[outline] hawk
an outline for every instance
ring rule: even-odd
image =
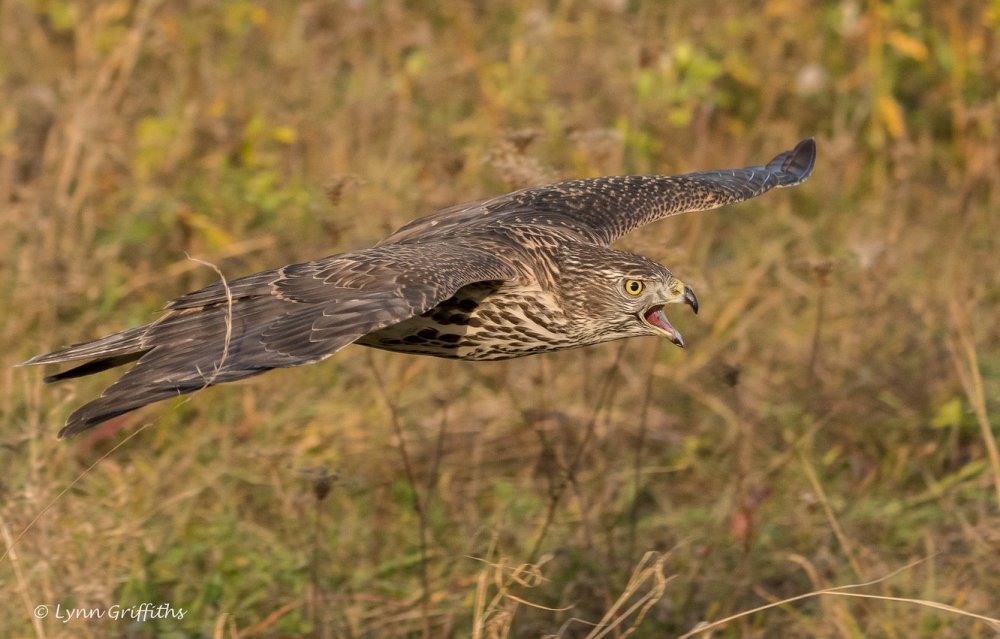
[[[410,222],[374,246],[216,283],[168,302],[161,316],[148,324],[30,358],[24,365],[85,362],[44,379],[53,383],[136,362],[97,398],[73,412],[58,436],[71,435],[148,404],[272,370],[322,361],[351,343],[393,351],[467,360],[499,360],[590,345],[633,336],[658,335],[683,348],[685,342],[664,313],[668,304],[685,303],[698,313],[696,293],[663,266],[642,256],[610,248],[615,239],[651,222],[679,213],[711,209],[753,198],[775,188],[797,185],[808,179],[815,161],[815,142],[809,138],[762,166],[664,176],[617,176],[580,179],[523,189],[505,195],[450,207]]]

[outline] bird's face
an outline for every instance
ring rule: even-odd
[[[590,326],[600,327],[593,336],[592,342],[606,341],[623,337],[647,335],[661,336],[681,347],[685,345],[681,334],[670,322],[665,313],[666,306],[679,303],[687,304],[697,314],[699,306],[694,291],[664,267],[641,256],[601,247],[600,262],[563,263],[563,268],[582,273],[585,269],[588,285],[574,288],[583,294],[576,299],[578,312],[586,317]]]
[[[686,346],[679,331],[670,323],[664,311],[667,305],[681,303],[689,305],[696,314],[698,310],[698,301],[692,289],[664,269],[664,274],[650,274],[645,278],[635,275],[619,279],[619,286],[623,306],[631,316],[628,322],[634,321],[644,334],[651,334],[663,336],[680,347]]]

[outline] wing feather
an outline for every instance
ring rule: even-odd
[[[424,312],[453,295],[461,287],[478,281],[511,279],[517,276],[515,269],[494,252],[466,246],[423,244],[418,246],[378,247],[256,274],[229,282],[229,295],[221,282],[181,297],[167,305],[165,314],[150,324],[31,359],[26,364],[54,363],[83,359],[95,360],[52,378],[59,379],[86,374],[138,359],[137,364],[95,399],[73,413],[59,436],[76,433],[141,406],[217,384],[242,379],[274,369],[320,361],[367,334]]]
[[[564,232],[574,233],[581,239],[606,246],[635,229],[663,218],[681,213],[711,209],[757,197],[773,189],[800,184],[810,176],[815,162],[816,148],[814,140],[806,138],[793,148],[778,155],[765,165],[741,168],[698,172],[672,176],[618,176],[581,179],[524,189],[495,198],[452,207],[410,222],[385,239],[381,245],[440,241],[480,232],[487,227],[497,229],[502,226],[558,227]]]

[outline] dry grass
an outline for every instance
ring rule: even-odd
[[[13,636],[622,637],[995,637],[1000,595],[1000,466],[996,450],[1000,365],[1000,228],[999,13],[981,3],[758,2],[752,11],[732,2],[463,3],[339,2],[0,2],[0,333],[7,347],[0,372],[0,526],[6,549],[0,568],[0,626]],[[165,300],[219,277],[189,254],[230,276],[367,245],[417,214],[540,180],[610,173],[677,172],[764,160],[806,135],[817,136],[821,158],[809,183],[735,208],[674,220],[630,236],[624,244],[666,264],[698,290],[703,314],[675,318],[690,344],[686,352],[646,339],[505,363],[448,362],[349,348],[321,365],[280,372],[141,411],[66,443],[54,435],[68,412],[109,383],[110,375],[43,388],[37,371],[11,368],[37,352],[148,320]],[[34,605],[101,609],[146,602],[187,609],[183,620],[61,622],[33,617]]]

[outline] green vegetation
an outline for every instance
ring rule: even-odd
[[[5,346],[0,375],[0,528],[7,553],[0,564],[0,636],[41,637],[582,637],[667,637],[786,597],[889,577],[849,592],[938,602],[958,611],[905,602],[820,595],[740,617],[698,637],[990,637],[1000,610],[1000,461],[991,455],[1000,431],[1000,6],[996,2],[766,1],[423,3],[389,0],[325,2],[9,0],[0,4],[0,330]],[[698,291],[702,314],[674,313],[688,350],[647,338],[505,363],[450,362],[349,348],[320,365],[279,372],[140,411],[69,442],[54,439],[67,413],[111,381],[109,374],[43,388],[38,371],[11,368],[35,353],[146,321],[167,299],[215,280],[209,261],[229,277],[372,244],[394,227],[439,207],[558,178],[621,173],[671,173],[764,161],[810,134],[818,140],[820,157],[812,180],[737,207],[666,221],[627,238],[624,246],[661,260]],[[105,609],[147,602],[188,610],[184,619],[60,621],[31,615],[36,605]]]

